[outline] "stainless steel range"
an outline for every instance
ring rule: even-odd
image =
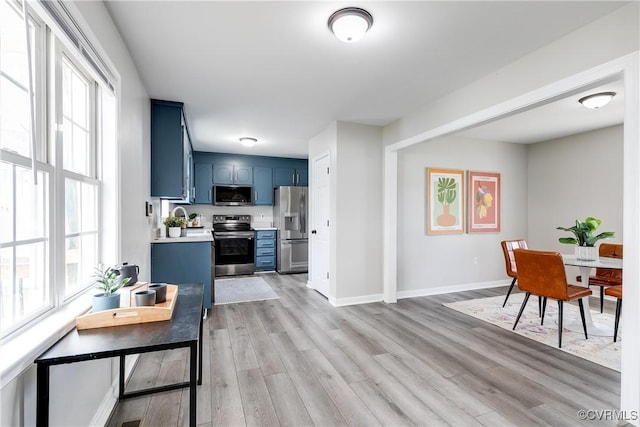
[[[213,215],[213,231],[215,243],[215,255],[216,259],[215,274],[216,277],[220,276],[253,274],[255,269],[254,246],[255,231],[250,227],[251,219],[251,215]]]

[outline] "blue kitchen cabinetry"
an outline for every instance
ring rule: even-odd
[[[244,185],[253,186],[254,200],[254,205],[273,205],[273,188],[283,185],[308,185],[308,161],[304,159],[299,159],[222,153],[204,152],[195,151],[194,156],[194,161],[196,165],[195,182],[196,203],[213,203],[209,196],[212,185]],[[276,170],[279,178],[276,182]]]
[[[213,181],[213,165],[208,163],[195,163],[194,167],[195,171],[195,203],[204,204],[208,204],[212,203]]]
[[[254,185],[253,184],[254,201],[254,205],[273,205],[273,185],[272,168],[266,167],[253,167]]]
[[[274,187],[283,186],[308,186],[308,168],[275,168],[273,173],[274,179]]]
[[[151,282],[156,283],[168,283],[177,285],[191,283],[200,283],[204,285],[204,308],[211,308],[211,294],[212,246],[211,242],[180,242],[176,243],[151,243]]]
[[[249,166],[243,166],[237,165],[213,163],[213,180],[214,184],[229,185],[253,185],[253,179],[252,168]]]
[[[255,267],[256,271],[270,271],[275,269],[275,259],[276,255],[275,250],[276,234],[276,230],[257,230],[256,233],[255,246],[256,244],[255,253]]]
[[[192,146],[182,102],[166,101],[151,99],[151,196],[169,199],[177,203],[194,203],[194,198]]]

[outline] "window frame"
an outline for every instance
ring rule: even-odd
[[[33,60],[35,101],[36,160],[38,171],[47,174],[47,186],[45,190],[48,215],[46,235],[47,247],[45,255],[48,265],[46,274],[48,297],[43,306],[30,315],[16,322],[0,333],[0,345],[19,338],[21,334],[32,329],[41,329],[41,324],[47,317],[66,310],[77,311],[78,300],[85,300],[91,293],[92,284],[89,277],[82,277],[82,284],[67,295],[65,272],[65,183],[66,179],[95,186],[96,198],[95,230],[90,230],[96,237],[96,259],[101,260],[105,257],[102,228],[103,213],[102,152],[103,146],[101,138],[102,91],[108,91],[116,97],[116,136],[117,132],[117,106],[119,98],[113,88],[104,82],[77,49],[50,19],[42,19],[37,15],[43,11],[28,4],[27,15],[36,29],[32,49],[35,53]],[[88,176],[64,169],[63,158],[63,87],[62,64],[63,57],[74,70],[88,82],[88,107],[87,126],[89,130]],[[0,148],[1,159],[11,165],[31,169],[31,157]],[[13,240],[1,246],[14,248],[18,245],[15,236],[16,207],[14,202]],[[22,9],[16,0],[6,0],[4,7],[14,8],[22,17]],[[14,201],[17,196],[14,183],[12,190]],[[14,250],[12,262],[15,266],[15,255]]]

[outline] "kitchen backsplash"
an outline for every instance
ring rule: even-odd
[[[195,213],[202,215],[204,228],[212,228],[213,215],[252,215],[252,225],[254,228],[265,227],[269,227],[273,225],[273,206],[247,206],[235,207],[204,205],[183,205],[169,204],[168,212],[177,206],[181,206],[185,208],[188,214]],[[167,217],[168,213],[162,212],[163,217]]]

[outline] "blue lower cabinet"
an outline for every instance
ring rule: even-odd
[[[156,283],[161,282],[173,284],[202,283],[204,287],[204,308],[211,308],[211,242],[181,242],[179,243],[156,243],[151,245],[151,282]]]
[[[275,263],[276,255],[275,248],[276,230],[258,230],[256,233],[256,244],[255,255],[256,253],[255,263],[256,271],[270,271],[275,269]]]

